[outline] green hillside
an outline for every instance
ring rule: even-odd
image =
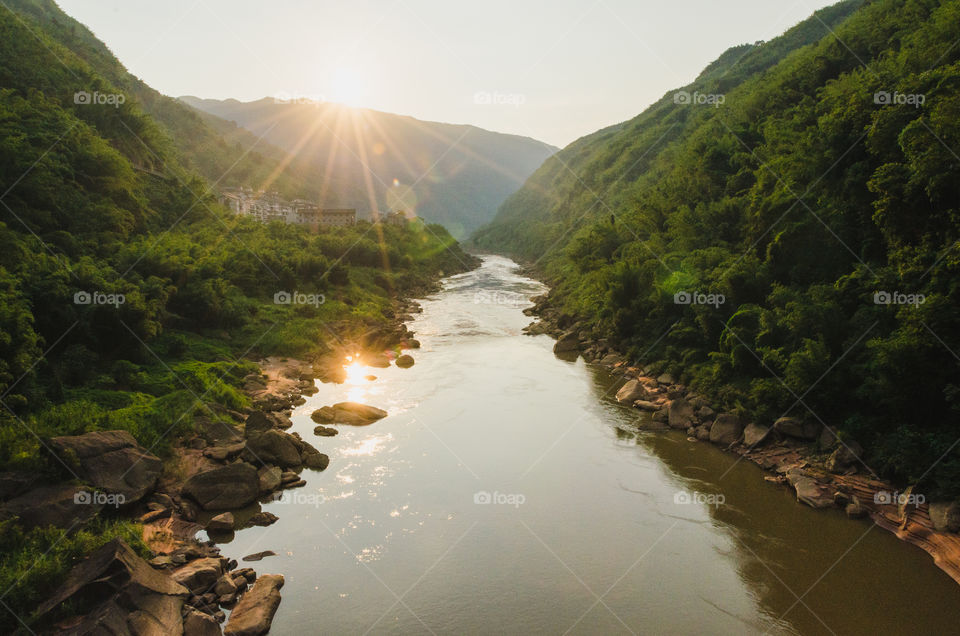
[[[958,367],[960,348],[960,292],[957,288],[960,177],[960,48],[957,44],[960,2],[928,0],[850,0],[822,10],[774,41],[730,49],[684,89],[694,104],[672,92],[632,120],[579,139],[550,160],[500,210],[494,222],[474,235],[477,244],[534,261],[554,285],[552,302],[568,316],[646,363],[658,363],[752,420],[767,424],[785,414],[822,422],[865,446],[869,463],[890,478],[921,485],[928,494],[960,494]],[[677,292],[723,294],[720,306],[675,303]]]
[[[269,354],[315,356],[338,339],[392,324],[397,296],[420,289],[442,272],[462,271],[471,261],[441,226],[374,227],[369,223],[312,234],[302,227],[261,223],[232,215],[216,203],[211,182],[198,174],[228,173],[237,156],[201,116],[131,79],[102,45],[49,2],[9,1],[0,11],[0,58],[17,62],[0,65],[0,338],[0,473],[6,478],[12,471],[54,481],[70,477],[60,460],[47,453],[47,437],[123,428],[156,453],[165,454],[179,435],[192,432],[196,415],[219,418],[224,409],[250,406],[239,386],[255,366],[248,359]],[[118,534],[135,537],[124,525],[98,519],[88,528],[37,530],[26,535],[13,521],[0,522],[0,579],[5,605],[23,618],[59,581],[75,558]],[[251,152],[232,169],[267,175],[277,166]],[[314,304],[275,304],[275,293],[313,294]],[[2,612],[0,630],[9,634],[16,625],[12,613]]]

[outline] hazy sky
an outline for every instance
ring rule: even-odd
[[[477,3],[452,0],[113,0],[57,0],[64,10],[88,26],[134,74],[165,94],[248,100],[281,94],[327,99],[430,120],[472,124],[488,129],[530,136],[561,146],[597,129],[630,118],[671,89],[688,83],[709,63],[732,45],[772,38],[830,2],[819,0],[656,0],[485,0]]]

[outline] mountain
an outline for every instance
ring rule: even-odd
[[[729,49],[688,86],[670,93],[635,118],[580,139],[550,158],[473,238],[480,247],[511,253],[537,265],[553,285],[551,303],[568,323],[612,343],[644,363],[666,369],[748,419],[766,425],[785,415],[825,424],[864,446],[869,464],[893,479],[917,484],[927,495],[960,493],[958,353],[960,349],[960,53],[960,2],[931,0],[849,0],[821,10],[774,40]],[[715,294],[710,305],[691,301],[696,293]]]
[[[492,219],[499,205],[525,181],[557,148],[526,137],[492,132],[472,126],[422,121],[406,116],[313,101],[266,98],[250,102],[202,99],[187,96],[179,99],[198,110],[232,122],[291,154],[312,169],[314,176],[304,198],[317,198],[327,207],[355,207],[363,214],[400,208],[414,212],[428,221],[443,224],[456,237],[463,237]],[[248,185],[234,178],[226,185]]]

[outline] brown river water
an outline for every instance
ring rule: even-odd
[[[222,548],[233,559],[268,549],[278,554],[251,565],[260,573],[282,573],[287,580],[271,634],[435,633],[440,634],[756,634],[960,634],[960,587],[936,567],[928,555],[866,521],[850,521],[837,511],[816,511],[798,503],[789,490],[763,481],[761,469],[705,443],[691,443],[682,434],[639,431],[638,413],[611,400],[619,383],[601,368],[555,357],[549,336],[523,336],[529,297],[545,291],[540,283],[519,275],[512,260],[490,255],[478,270],[446,279],[443,291],[426,300],[411,327],[422,344],[412,369],[353,367],[343,385],[326,384],[293,414],[294,429],[332,458],[326,472],[303,472],[308,484],[263,507],[281,518],[272,527],[244,529]],[[338,437],[315,438],[311,411],[346,399],[387,409],[389,416],[367,427],[341,426]]]

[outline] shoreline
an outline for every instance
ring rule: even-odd
[[[526,335],[548,335],[555,339],[554,354],[583,356],[586,362],[606,368],[622,381],[614,401],[647,414],[639,429],[649,431],[679,430],[686,433],[689,443],[709,442],[726,452],[735,454],[761,467],[766,472],[763,480],[793,489],[799,502],[815,509],[842,509],[850,519],[866,518],[898,538],[927,552],[937,566],[960,585],[960,510],[951,502],[929,502],[911,486],[900,488],[876,476],[860,457],[862,450],[855,442],[845,443],[824,426],[811,427],[794,418],[783,417],[768,426],[743,421],[735,414],[723,412],[708,399],[676,381],[668,374],[658,374],[656,369],[633,366],[604,340],[592,340],[569,323],[561,328],[554,310],[549,308],[549,293],[532,299],[534,305],[523,312],[538,319],[523,329]],[[536,277],[536,271],[521,264],[521,274]]]
[[[115,442],[119,434],[133,462],[113,468],[122,481],[141,462],[150,462],[153,472],[139,493],[122,504],[118,517],[140,524],[140,534],[149,554],[143,559],[123,540],[115,539],[86,555],[68,573],[66,581],[36,613],[38,624],[57,630],[95,629],[106,624],[148,626],[151,633],[182,633],[188,636],[266,634],[281,601],[282,575],[259,573],[249,566],[275,553],[269,550],[236,560],[223,557],[217,541],[252,526],[269,526],[280,519],[259,506],[283,496],[284,491],[306,485],[300,474],[305,470],[324,471],[330,458],[290,429],[292,411],[318,391],[317,382],[344,382],[346,357],[359,353],[370,366],[403,366],[402,353],[420,348],[406,324],[421,308],[417,300],[442,290],[442,279],[453,274],[438,272],[434,279],[393,300],[385,321],[373,326],[356,321],[343,321],[329,328],[330,335],[310,353],[296,357],[270,356],[255,362],[259,370],[244,377],[240,389],[251,405],[235,411],[217,404],[204,404],[203,414],[195,417],[194,431],[176,440],[170,456],[161,461],[124,432],[99,432],[64,438],[79,447]],[[91,609],[84,594],[109,579],[116,593]],[[83,615],[58,616],[57,606],[77,600]],[[320,425],[314,431],[317,440],[338,431]],[[196,538],[201,529],[207,532],[207,541]]]

